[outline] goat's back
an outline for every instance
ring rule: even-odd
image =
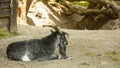
[[[55,47],[49,44],[48,46],[47,39],[45,44],[45,41],[44,41],[40,39],[31,39],[33,40],[24,41],[20,41],[12,43],[7,47],[7,57],[13,60],[22,60],[22,57],[26,55],[26,53],[28,57],[29,55],[29,60],[34,60],[38,58],[52,55],[54,53]]]

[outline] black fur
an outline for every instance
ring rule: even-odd
[[[56,48],[56,46],[59,46],[59,51],[63,59],[64,57],[65,59],[67,58],[66,51],[66,46],[68,43],[67,38],[66,40],[65,33],[63,32],[61,33],[57,31],[53,32],[52,30],[52,33],[49,35],[41,39],[34,39],[26,41],[20,41],[12,43],[7,47],[7,52],[6,50],[7,56],[8,58],[14,60],[18,61],[22,61],[21,57],[22,58],[27,52],[27,56],[29,56],[30,61],[43,61],[47,60],[58,59],[58,56],[54,54],[54,52]]]

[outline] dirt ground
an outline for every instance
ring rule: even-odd
[[[43,28],[36,26],[38,27],[30,26],[25,26],[19,25],[18,28],[20,35],[3,39],[0,40],[0,68],[120,68],[120,31],[116,30],[114,31],[98,30],[93,31],[89,30],[70,30],[64,29],[64,31],[68,32],[70,35],[68,39],[69,41],[69,43],[67,47],[67,52],[68,56],[72,57],[72,60],[62,59],[48,61],[40,62],[32,61],[28,62],[16,61],[11,61],[7,59],[6,54],[6,48],[8,45],[9,44],[16,41],[25,40],[36,38],[41,38],[51,33],[49,28]]]

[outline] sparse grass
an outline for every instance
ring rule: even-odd
[[[108,57],[115,61],[120,61],[120,57],[117,52],[113,51],[109,51],[105,53],[107,56]]]
[[[89,66],[90,64],[86,62],[82,62],[81,65],[84,65]]]
[[[2,29],[0,29],[0,37],[8,37],[9,36],[9,32]]]
[[[13,35],[19,35],[21,34],[17,31],[15,31],[10,33]]]
[[[97,56],[101,56],[101,54],[98,54],[94,52],[87,52],[85,55],[93,57]]]
[[[113,51],[109,51],[105,53],[108,55],[117,55],[117,52]]]
[[[11,36],[19,35],[19,32],[16,31],[12,32],[11,33],[3,29],[0,29],[0,38],[5,38]]]
[[[97,55],[93,52],[88,52],[84,55],[92,56],[92,57]]]

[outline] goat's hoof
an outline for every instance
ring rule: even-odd
[[[72,60],[72,57],[64,56],[60,56],[57,58],[61,59],[65,59]]]
[[[72,60],[72,57],[69,57],[65,59]]]

